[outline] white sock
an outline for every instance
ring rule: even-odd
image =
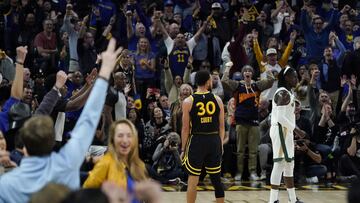
[[[271,189],[270,192],[270,201],[268,202],[273,203],[278,200],[278,196],[279,190]]]
[[[291,203],[295,203],[297,201],[295,192],[295,188],[287,188],[289,198]]]

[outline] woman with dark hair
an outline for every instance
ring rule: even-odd
[[[135,108],[132,108],[128,110],[127,118],[134,124],[138,132],[139,151],[140,157],[143,158],[143,149],[144,131],[144,127],[145,125],[143,120],[141,116],[139,111]]]
[[[170,132],[171,128],[168,121],[165,118],[163,112],[160,107],[155,107],[152,112],[151,119],[146,123],[145,128],[143,147],[144,151],[143,150],[145,156],[144,159],[145,163],[153,164],[152,163],[152,156],[159,142],[161,142],[165,139],[169,132]]]
[[[295,88],[298,82],[296,70],[288,66],[281,70],[278,76],[278,88],[274,95],[272,102],[271,124],[270,131],[270,135],[272,143],[273,153],[273,159],[274,163],[270,180],[271,184],[270,199],[271,203],[278,201],[279,188],[282,176],[284,173],[284,181],[288,192],[290,203],[300,203],[296,196],[295,191],[293,174],[294,168],[294,150],[295,152],[293,129],[294,131],[296,125],[295,110],[295,97],[291,88]]]

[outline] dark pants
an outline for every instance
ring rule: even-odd
[[[182,181],[186,181],[187,177],[186,173],[181,169],[183,168],[177,168],[170,170],[166,172],[158,173],[155,168],[151,167],[147,167],[148,169],[149,175],[154,179],[162,183],[163,184],[167,184],[170,179],[173,179],[179,177]]]
[[[327,168],[329,173],[330,172],[337,172],[338,168],[338,164],[339,156],[340,152],[339,149],[332,151],[332,146],[331,146],[324,144],[317,144],[315,147],[320,153],[322,157],[322,162]]]
[[[156,82],[154,77],[153,79],[136,79],[136,84],[137,94],[139,94],[141,98],[142,101],[145,101],[146,97],[147,89],[150,88],[154,88],[156,86]]]
[[[343,175],[347,176],[354,175],[359,176],[360,174],[360,158],[353,156],[354,157],[347,155],[349,154],[344,154],[340,159],[340,171],[342,174]]]
[[[306,167],[306,171],[305,173],[306,177],[315,177],[313,176],[320,177],[324,177],[327,171],[327,167],[325,165],[321,165],[315,164],[317,165],[310,165]]]

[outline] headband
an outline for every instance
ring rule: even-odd
[[[283,76],[284,75],[285,76],[287,71],[290,69],[290,66],[287,66],[285,69]]]

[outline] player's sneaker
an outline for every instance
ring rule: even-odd
[[[254,172],[253,171],[250,175],[250,179],[251,181],[255,181],[259,180],[259,179],[258,175]]]
[[[180,183],[181,179],[177,177],[177,178],[172,179],[168,180],[168,183],[171,185],[178,185]]]
[[[310,184],[315,184],[319,183],[319,181],[317,177],[318,176],[313,176],[315,177],[306,178],[306,182]]]
[[[241,181],[242,175],[239,173],[237,173],[234,178],[235,181]]]
[[[266,170],[262,170],[261,172],[261,176],[260,176],[259,180],[265,180],[266,178]]]
[[[296,198],[296,202],[294,203],[304,203],[302,200],[301,202],[299,198]],[[291,201],[288,202],[291,203]]]
[[[297,200],[295,203],[304,203],[302,200],[301,202],[299,198],[298,197]]]
[[[231,173],[224,173],[223,176],[224,178],[231,179],[232,177]]]

